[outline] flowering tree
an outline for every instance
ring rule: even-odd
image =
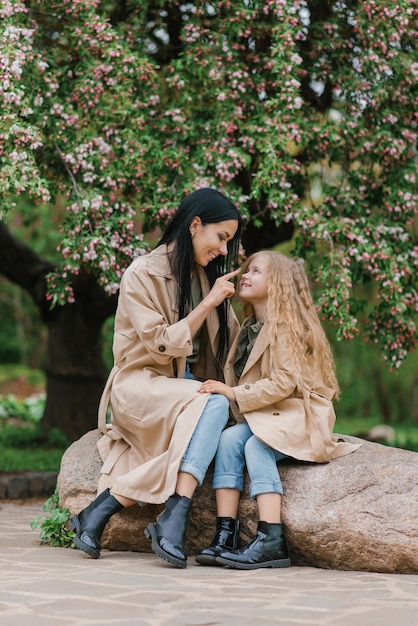
[[[120,276],[129,261],[148,248],[134,223],[139,219],[144,235],[166,222],[184,193],[204,185],[215,186],[232,197],[248,220],[242,244],[247,253],[294,237],[295,253],[305,258],[321,293],[317,301],[324,317],[336,322],[339,338],[349,338],[359,331],[370,341],[378,343],[389,366],[395,369],[416,345],[417,280],[418,250],[416,240],[416,57],[416,0],[263,0],[199,2],[116,0],[1,0],[0,98],[0,143],[1,177],[0,272],[32,293],[50,329],[46,420],[77,436],[94,424],[97,401],[105,375],[100,358],[100,327],[114,309]],[[12,215],[25,213],[25,220],[37,219],[37,206],[49,204],[61,223],[60,261],[41,259],[13,237]],[[74,376],[79,395],[74,397]]]

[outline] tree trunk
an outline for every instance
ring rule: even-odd
[[[47,400],[42,423],[45,434],[49,434],[52,428],[59,428],[72,442],[97,425],[97,408],[107,374],[102,355],[102,327],[105,320],[116,311],[117,296],[107,296],[102,288],[98,286],[94,277],[86,273],[82,273],[75,278],[73,285],[75,296],[75,303],[56,307],[50,310],[46,295],[46,275],[54,269],[54,265],[39,256],[27,246],[14,238],[4,223],[0,222],[0,272],[12,282],[19,285],[29,293],[40,311],[42,319],[48,329],[46,374],[47,382]]]
[[[51,311],[46,321],[48,332],[46,376],[47,374],[47,399],[43,421],[45,429],[49,432],[53,427],[58,428],[73,441],[97,426],[97,409],[107,375],[107,371],[103,361],[102,340],[102,329],[104,321],[116,310],[117,296],[107,296],[91,274],[82,272],[73,282],[75,303],[56,307]]]
[[[99,400],[105,381],[107,372],[102,359],[102,324],[98,321],[93,323],[84,316],[78,301],[73,305],[67,305],[59,308],[51,320],[47,323],[48,331],[47,353],[48,361],[46,369],[47,381],[47,398],[43,422],[44,428],[48,432],[55,427],[64,433],[73,441],[97,426],[97,412]]]

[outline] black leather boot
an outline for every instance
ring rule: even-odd
[[[254,540],[246,546],[233,552],[224,551],[217,558],[218,563],[237,569],[278,568],[289,567],[291,563],[285,538],[283,532],[283,525],[280,523],[268,523],[261,520],[258,524],[257,534]]]
[[[87,507],[78,514],[72,517],[69,523],[71,529],[75,531],[76,535],[73,539],[74,544],[93,558],[99,558],[101,547],[101,537],[104,529],[108,521],[113,514],[120,511],[123,507],[110,493],[109,488],[103,492]]]
[[[235,550],[238,548],[239,530],[239,520],[229,517],[217,517],[216,522],[216,531],[211,543],[208,547],[201,550],[195,558],[196,562],[205,565],[221,565],[216,561],[216,557],[226,550]]]
[[[159,515],[154,523],[150,523],[145,529],[144,534],[152,543],[151,547],[155,554],[156,554],[171,564],[179,568],[185,568],[187,565],[187,557],[184,551],[184,546],[185,536],[192,500],[184,496],[174,494],[167,500],[165,508]]]

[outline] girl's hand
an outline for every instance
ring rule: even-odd
[[[222,303],[225,299],[233,296],[235,292],[235,285],[230,281],[234,278],[240,273],[241,269],[237,269],[233,271],[228,273],[223,276],[217,278],[210,292],[206,297],[212,301],[215,307]]]
[[[202,385],[199,390],[200,393],[218,393],[224,395],[228,400],[233,401],[235,400],[235,395],[233,391],[233,388],[219,381],[211,380],[206,380]]]

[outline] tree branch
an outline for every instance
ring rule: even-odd
[[[0,221],[0,273],[13,283],[18,285],[29,293],[43,315],[45,315],[49,309],[49,305],[46,300],[45,296],[46,292],[46,275],[54,269],[54,265],[36,253],[28,246],[16,239],[7,227],[4,222]]]
[[[60,307],[51,311],[50,304],[46,299],[46,275],[56,268],[53,264],[34,252],[31,248],[14,237],[4,222],[0,221],[0,274],[27,291],[39,309],[44,321],[57,313]],[[93,275],[85,271],[81,271],[79,275],[74,277],[73,285],[78,307],[82,308],[85,316],[93,319],[97,325],[116,311],[117,295],[108,296],[102,287],[98,285]]]

